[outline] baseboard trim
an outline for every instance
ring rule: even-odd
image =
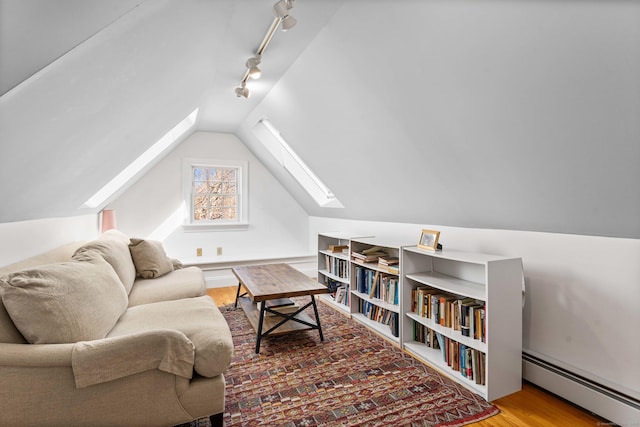
[[[628,425],[640,419],[640,405],[635,399],[615,391],[536,357],[523,353],[523,375],[526,380],[579,406],[601,417],[620,425]]]

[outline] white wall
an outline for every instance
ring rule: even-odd
[[[408,245],[416,244],[422,228],[441,230],[440,242],[448,249],[521,257],[524,265],[526,292],[523,322],[523,347],[540,357],[574,372],[640,399],[640,368],[637,362],[640,358],[640,341],[636,330],[640,320],[638,305],[640,298],[640,240],[518,231],[456,228],[434,225],[342,220],[316,217],[310,217],[310,236],[311,248],[316,248],[316,232],[343,231],[361,235],[395,236],[394,240],[405,240]]]
[[[467,228],[507,229],[630,238],[640,238],[640,167],[640,2],[623,0],[498,1],[494,0],[347,1],[255,109],[245,117],[239,135],[261,159],[257,142],[252,140],[251,129],[260,117],[267,116],[297,153],[346,207],[327,214],[304,194],[297,196],[310,215],[410,223],[427,222]],[[272,171],[297,195],[295,183],[275,164]],[[381,193],[400,203],[380,203]]]
[[[131,236],[154,238],[162,241],[169,255],[187,262],[197,261],[196,248],[203,248],[202,262],[228,262],[240,259],[285,257],[308,254],[308,215],[234,135],[203,132],[195,132],[108,207],[116,210],[118,229]],[[183,202],[182,181],[182,162],[184,158],[194,158],[248,161],[249,191],[249,228],[245,231],[211,231],[205,232],[183,231],[181,211]],[[218,257],[215,250],[222,246],[224,256]]]
[[[97,215],[85,215],[75,217],[55,218],[7,223],[0,223],[0,266],[4,266],[41,253],[59,246],[75,241],[92,240],[98,235],[99,221]]]

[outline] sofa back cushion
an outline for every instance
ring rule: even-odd
[[[82,261],[72,261],[46,265],[13,273],[0,279],[2,301],[15,326],[29,343],[39,344],[56,343],[71,343],[104,338],[127,308],[128,301],[126,292],[113,268],[99,256],[95,255]]]
[[[9,265],[0,268],[0,279],[4,276],[12,273],[37,266],[58,262],[69,261],[72,255],[84,242],[73,242]],[[7,343],[23,344],[27,342],[17,329],[7,312],[2,302],[1,296],[2,294],[2,287],[0,287],[0,343]]]
[[[72,258],[79,261],[85,260],[96,254],[100,256],[108,263],[112,266],[123,285],[128,295],[131,291],[136,277],[136,270],[127,244],[121,241],[114,239],[102,239],[87,243],[78,249],[74,254]]]

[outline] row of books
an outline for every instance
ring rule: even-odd
[[[379,269],[395,274],[399,274],[399,258],[390,256],[382,256],[378,258],[378,265]]]
[[[356,289],[361,293],[367,294],[371,298],[376,298],[391,304],[399,304],[399,281],[397,277],[369,269],[364,267],[356,266],[355,272],[356,278]]]
[[[348,260],[338,258],[325,255],[325,259],[326,269],[329,273],[342,278],[349,278],[349,264]]]
[[[334,298],[335,302],[341,304],[349,306],[350,302],[350,298],[349,285],[344,285],[340,287],[339,287],[336,292]]]
[[[389,326],[392,335],[399,338],[399,314],[378,306],[367,301],[359,300],[359,312],[363,314],[366,317],[379,323]]]
[[[475,382],[477,384],[486,385],[486,380],[485,375],[486,357],[485,353],[466,346],[435,331],[415,321],[413,323],[414,328],[413,330],[414,340],[434,349],[440,349],[444,360],[450,368],[460,373],[464,377]]]
[[[380,257],[385,257],[389,256],[387,253],[381,250],[377,247],[376,247],[360,252],[351,252],[351,259],[355,262],[362,264],[369,263],[377,263]]]
[[[328,293],[330,293],[333,298],[335,302],[346,305],[349,305],[349,285],[335,280],[330,278],[325,278],[325,285],[328,289]]]
[[[413,289],[411,295],[411,311],[423,317],[429,318],[441,326],[448,327],[461,332],[461,334],[481,341],[486,343],[486,306],[484,302],[469,298],[443,293],[441,290],[428,287],[419,287]]]
[[[437,333],[441,342],[443,359],[448,365],[452,369],[459,372],[464,377],[481,385],[486,385],[486,355],[482,352],[464,345],[454,340]]]

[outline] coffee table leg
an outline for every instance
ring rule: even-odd
[[[320,322],[320,320],[318,312],[314,295],[311,295],[311,298],[315,315],[317,325],[321,341],[324,341],[323,334]]]
[[[263,323],[265,315],[265,313],[266,301],[262,301],[261,304],[259,320],[257,335],[256,347],[255,354],[259,354],[262,335]]]
[[[238,300],[240,296],[240,293],[242,284],[239,282],[235,301],[234,306],[234,308],[237,308]]]

